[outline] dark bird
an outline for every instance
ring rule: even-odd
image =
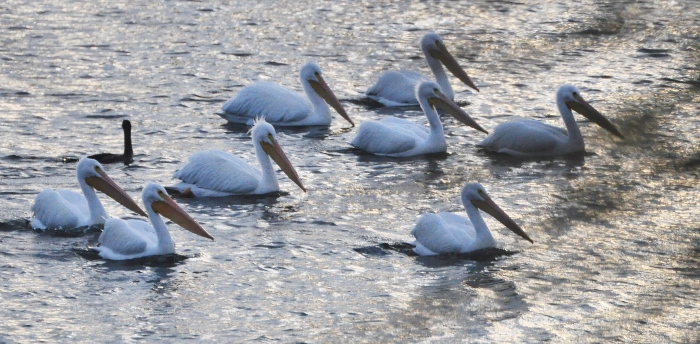
[[[101,163],[105,164],[122,162],[126,165],[132,164],[133,160],[133,153],[131,137],[131,124],[129,120],[123,120],[122,124],[122,128],[124,132],[124,154],[101,153],[89,156],[87,157],[96,160]]]

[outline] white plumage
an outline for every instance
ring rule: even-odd
[[[462,122],[478,130],[485,132],[472,118],[457,105],[443,94],[440,88],[434,81],[423,81],[414,90],[421,107],[429,122],[429,129],[418,125],[405,119],[391,117],[376,121],[363,122],[360,126],[356,135],[350,143],[353,147],[373,154],[396,157],[404,157],[436,153],[446,152],[447,148],[443,127],[438,114],[433,107],[438,106]]]
[[[506,154],[519,157],[542,157],[563,155],[585,151],[584,141],[579,128],[573,116],[572,109],[586,117],[618,137],[623,138],[622,134],[603,116],[583,99],[578,89],[571,85],[562,85],[557,92],[557,105],[567,129],[556,127],[537,121],[525,119],[508,122],[496,126],[492,134],[477,145],[487,151]]]
[[[504,212],[492,201],[482,186],[477,183],[469,183],[462,189],[461,199],[469,218],[450,213],[424,214],[418,221],[410,233],[416,238],[414,252],[420,255],[431,255],[455,253],[465,253],[487,248],[494,247],[496,243],[478,209],[484,210],[502,223],[509,229],[532,243],[533,242],[525,232]]]
[[[95,189],[99,190],[131,210],[142,215],[146,215],[133,200],[130,196],[108,177],[100,163],[92,159],[82,157],[77,166],[77,178],[83,194],[63,189],[56,190],[46,189],[38,194],[31,209],[34,214],[30,221],[32,228],[36,229],[59,228],[64,230],[88,226],[104,224],[108,216],[97,195]]]
[[[399,71],[388,71],[382,74],[374,85],[365,92],[368,97],[381,103],[386,106],[401,106],[418,105],[419,103],[414,91],[418,84],[424,81],[432,81],[416,72],[403,70]],[[440,36],[435,33],[426,33],[421,40],[421,48],[438,85],[449,99],[454,100],[454,93],[443,66],[447,67],[450,72],[471,88],[478,90],[469,77],[446,48]]]
[[[95,248],[102,258],[113,260],[125,260],[157,255],[175,254],[175,243],[160,215],[165,216],[184,228],[189,230],[196,234],[213,240],[213,237],[173,201],[162,186],[150,182],[143,190],[142,199],[151,224],[140,220],[124,220],[115,218],[107,220],[103,231],[98,239],[99,245]]]
[[[300,78],[305,94],[303,95],[271,82],[258,82],[245,87],[233,98],[227,101],[223,106],[219,115],[231,122],[252,125],[255,118],[261,117],[265,118],[267,122],[277,126],[329,126],[332,118],[329,105],[333,107],[339,114],[354,126],[344,109],[324,80],[319,66],[311,61],[301,68]]]
[[[296,172],[277,142],[276,133],[273,126],[268,123],[263,119],[259,119],[251,130],[255,151],[262,170],[257,169],[244,160],[230,153],[217,150],[197,152],[190,157],[188,163],[175,173],[174,177],[183,181],[172,187],[182,193],[188,193],[197,197],[216,197],[240,194],[263,194],[280,191],[276,174],[270,159],[271,158],[278,164],[285,174],[297,184],[302,190],[306,191]]]

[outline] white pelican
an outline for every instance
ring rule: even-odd
[[[114,163],[123,162],[125,166],[131,164],[133,161],[133,153],[131,137],[131,124],[129,120],[122,120],[122,127],[124,135],[124,150],[123,154],[105,153],[101,153],[88,156],[88,158],[94,159],[101,163]]]
[[[532,243],[534,243],[525,232],[502,210],[493,202],[484,189],[479,183],[467,183],[462,190],[461,199],[469,218],[445,212],[436,214],[429,213],[422,215],[410,233],[416,238],[414,252],[420,255],[433,255],[449,253],[465,253],[495,246],[495,241],[479,211],[481,209],[498,220],[509,229]]]
[[[252,125],[255,118],[260,117],[264,118],[270,123],[277,126],[328,126],[331,122],[331,113],[328,105],[332,106],[340,115],[354,126],[354,124],[334,94],[324,80],[319,66],[313,62],[309,62],[300,69],[300,79],[305,95],[303,95],[271,82],[258,82],[245,87],[233,98],[227,101],[223,106],[219,115],[231,122]]]
[[[95,248],[102,258],[112,260],[125,260],[157,255],[175,254],[175,244],[160,214],[184,228],[198,235],[214,240],[212,236],[174,202],[163,187],[155,183],[148,183],[143,191],[142,199],[150,220],[151,224],[141,220],[125,220],[114,218],[107,220],[98,241],[100,245]]]
[[[506,154],[518,157],[542,157],[563,155],[585,151],[584,141],[579,128],[573,116],[572,110],[574,110],[618,137],[624,138],[615,126],[611,123],[583,99],[578,89],[571,85],[562,85],[557,92],[557,105],[567,130],[532,120],[518,120],[501,124],[495,127],[492,134],[477,145],[487,151]]]
[[[377,82],[365,92],[368,97],[381,103],[386,106],[398,106],[419,105],[413,90],[421,82],[430,80],[416,72],[400,70],[402,71],[387,71],[380,76]],[[447,50],[440,36],[435,33],[426,33],[421,40],[421,48],[437,83],[449,99],[454,100],[454,93],[442,64],[456,77],[474,90],[479,91],[465,71],[459,65],[455,59]]]
[[[437,84],[431,81],[424,81],[417,86],[415,90],[416,96],[424,113],[428,119],[429,129],[411,122],[405,119],[391,117],[376,121],[363,122],[360,126],[356,135],[350,143],[355,148],[374,154],[395,157],[405,157],[426,154],[445,152],[447,147],[442,124],[434,106],[438,106],[466,125],[486,133],[471,117],[445,95]]]
[[[242,159],[232,154],[218,150],[213,150],[198,152],[190,156],[188,163],[175,173],[174,177],[183,181],[173,187],[176,191],[197,197],[215,197],[239,194],[263,194],[280,191],[275,171],[270,161],[271,157],[287,176],[299,186],[302,190],[306,191],[294,168],[289,161],[277,141],[275,129],[262,118],[256,121],[251,131],[256,154],[262,170],[258,170]]]
[[[83,195],[73,191],[61,189],[57,190],[46,189],[38,194],[31,208],[35,216],[29,221],[33,229],[60,228],[64,230],[96,225],[105,223],[108,216],[97,196],[95,189],[101,191],[127,208],[141,215],[146,216],[146,214],[125,191],[120,188],[105,172],[99,162],[88,158],[82,158],[77,165],[77,177]]]

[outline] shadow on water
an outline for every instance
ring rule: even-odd
[[[182,202],[192,206],[203,207],[225,207],[233,205],[245,205],[254,204],[273,205],[279,201],[279,198],[288,196],[291,194],[285,191],[281,191],[257,195],[235,195],[220,197],[195,197],[190,194],[180,193],[175,189],[167,188],[166,189],[172,197],[177,198]]]
[[[84,259],[91,261],[95,261],[100,260],[105,262],[102,266],[109,268],[111,270],[132,270],[141,266],[158,267],[173,267],[181,264],[186,260],[190,258],[198,257],[197,255],[193,256],[188,256],[177,254],[159,255],[126,260],[106,260],[99,256],[99,252],[92,248],[73,248],[73,252]]]
[[[369,162],[372,163],[393,163],[391,162],[401,163],[417,161],[433,161],[433,162],[446,160],[451,154],[446,152],[441,153],[427,154],[408,157],[393,157],[377,155],[354,148],[344,148],[342,149],[334,150],[333,153],[348,154],[353,154],[358,158],[358,162],[365,163]]]
[[[416,257],[416,261],[420,264],[426,267],[441,267],[461,264],[465,261],[484,262],[492,262],[503,256],[511,256],[521,252],[517,251],[510,251],[493,247],[465,253],[451,254],[445,254],[433,256],[420,256],[413,251],[414,245],[409,243],[381,243],[377,245],[355,248],[353,250],[367,257],[380,257],[390,255],[396,253],[403,254],[412,257]]]
[[[48,228],[45,230],[33,230],[37,233],[44,235],[56,237],[80,237],[90,235],[94,235],[97,233],[101,233],[105,225],[94,225],[92,226],[87,226],[69,229],[57,228]]]
[[[478,153],[487,157],[491,161],[492,165],[499,166],[515,167],[520,168],[525,164],[532,163],[540,164],[546,167],[554,165],[561,165],[562,163],[567,167],[571,168],[576,167],[582,167],[585,163],[585,157],[595,155],[595,153],[589,152],[574,153],[562,156],[552,157],[547,158],[537,157],[530,158],[524,157],[516,157],[505,154],[489,152],[479,148]]]
[[[17,220],[0,221],[0,232],[8,232],[20,230],[30,230],[31,228],[28,219],[15,219]]]

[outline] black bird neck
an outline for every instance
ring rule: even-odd
[[[124,131],[124,154],[123,156],[125,165],[128,165],[133,162],[133,152],[131,136],[131,126],[129,121],[124,120],[122,127]]]

